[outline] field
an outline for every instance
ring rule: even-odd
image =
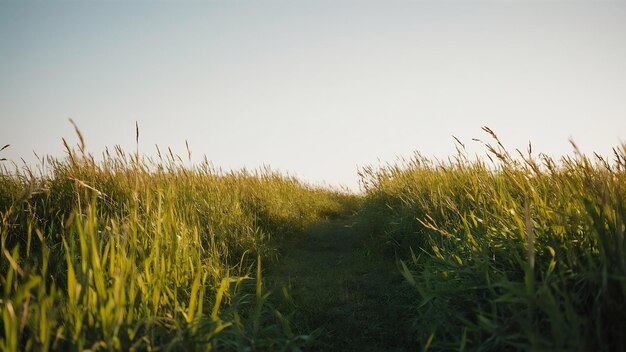
[[[283,350],[392,351],[433,350],[571,350],[626,351],[626,146],[615,147],[612,157],[586,156],[576,151],[558,160],[528,151],[509,153],[491,130],[484,128],[491,142],[485,144],[487,160],[469,160],[460,141],[457,154],[445,162],[434,162],[419,155],[396,165],[365,167],[359,171],[363,194],[314,186],[267,169],[222,172],[206,161],[191,168],[170,151],[151,158],[116,148],[96,158],[86,151],[80,133],[77,147],[66,145],[67,159],[45,158],[39,169],[15,168],[3,160],[0,181],[1,250],[0,279],[2,308],[0,347],[4,350],[125,350],[148,351],[165,350],[268,351]]]

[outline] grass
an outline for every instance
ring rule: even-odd
[[[435,350],[626,350],[626,247],[624,221],[626,217],[626,145],[615,149],[612,161],[596,155],[593,160],[579,153],[556,161],[544,155],[533,155],[531,149],[515,158],[507,152],[492,130],[484,129],[493,139],[493,144],[486,144],[491,162],[468,161],[459,142],[459,154],[448,162],[432,162],[418,155],[404,164],[362,170],[362,180],[366,189],[364,217],[369,223],[379,245],[391,247],[404,255],[400,270],[414,288],[416,309],[412,321],[417,339],[422,346]]]
[[[433,162],[419,155],[401,164],[360,169],[363,196],[309,185],[269,169],[222,172],[205,161],[191,168],[169,150],[152,158],[114,148],[97,160],[87,152],[79,130],[77,147],[67,145],[67,159],[42,158],[41,172],[26,168],[9,169],[4,160],[0,177],[0,292],[1,296],[0,349],[8,351],[27,350],[219,350],[273,351],[278,350],[399,350],[586,350],[613,351],[626,350],[626,239],[626,146],[617,147],[612,159],[582,156],[574,146],[574,155],[555,160],[528,150],[511,156],[491,130],[484,128],[493,142],[485,144],[489,161],[469,160],[460,141],[457,155],[444,162]]]
[[[273,350],[303,345],[308,341],[285,331],[289,322],[265,303],[267,298],[261,284],[261,262],[275,257],[274,243],[302,230],[307,224],[340,214],[349,197],[339,192],[308,186],[295,179],[267,170],[224,173],[213,169],[207,161],[192,169],[183,167],[182,159],[170,153],[155,160],[127,154],[117,147],[113,156],[106,150],[101,163],[85,152],[82,138],[77,150],[67,147],[68,158],[64,160],[47,159],[50,173],[35,177],[30,169],[10,172],[5,168],[0,178],[1,245],[0,282],[2,289],[2,313],[0,346],[1,350],[161,350],[252,349]]]

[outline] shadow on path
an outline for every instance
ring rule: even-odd
[[[302,332],[317,330],[319,334],[314,350],[361,351],[394,351],[415,350],[416,346],[409,345],[410,339],[406,332],[406,317],[410,297],[407,293],[407,287],[395,265],[393,259],[385,258],[378,254],[368,252],[365,247],[368,238],[367,231],[361,231],[354,217],[313,224],[302,234],[296,236],[283,246],[278,262],[271,265],[265,277],[269,289],[278,292],[284,287],[288,287],[296,310],[292,322]]]

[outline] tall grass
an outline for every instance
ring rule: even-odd
[[[394,247],[401,255],[400,269],[408,282],[415,287],[413,330],[424,349],[449,350],[626,350],[626,243],[625,239],[626,199],[626,146],[615,148],[613,158],[588,157],[575,150],[575,155],[554,160],[542,154],[534,155],[531,150],[510,155],[492,131],[485,127],[494,142],[486,145],[490,162],[470,161],[459,142],[459,154],[445,162],[433,162],[419,155],[400,165],[364,168],[360,173],[366,193],[364,217],[370,224],[379,244]]]
[[[99,162],[86,152],[81,133],[77,130],[80,142],[77,148],[66,146],[68,157],[64,160],[45,158],[45,172],[37,175],[29,168],[9,170],[5,161],[0,178],[1,255],[0,278],[2,310],[0,344],[2,350],[204,350],[269,350],[297,348],[307,343],[307,336],[299,336],[290,331],[286,312],[275,311],[266,303],[267,294],[261,284],[261,259],[271,259],[274,252],[272,243],[301,230],[310,222],[338,214],[349,197],[342,193],[313,187],[270,170],[221,172],[205,161],[195,168],[184,167],[183,159],[169,151],[152,158],[124,152],[120,147],[106,151]]]
[[[151,158],[116,147],[97,160],[85,151],[85,144],[77,128],[80,144],[72,149],[66,142],[67,159],[45,158],[39,173],[28,168],[9,169],[5,160],[0,165],[0,298],[2,303],[0,350],[297,350],[307,346],[312,338],[293,330],[287,304],[274,307],[262,280],[263,264],[275,258],[277,245],[315,221],[335,217],[356,209],[361,200],[343,193],[314,187],[270,170],[222,172],[206,161],[192,168],[170,150]],[[626,350],[626,308],[626,145],[615,149],[612,158],[583,156],[574,146],[574,155],[556,160],[529,150],[511,155],[491,130],[484,128],[494,141],[485,145],[489,161],[469,160],[460,141],[457,155],[445,162],[433,162],[419,155],[398,165],[363,168],[360,173],[365,192],[361,217],[375,237],[375,246],[393,249],[400,258],[399,267],[414,295],[412,330],[424,350]]]

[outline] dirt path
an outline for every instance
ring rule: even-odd
[[[407,307],[409,303],[403,294],[407,288],[392,259],[369,253],[364,247],[367,240],[367,232],[359,230],[354,219],[342,219],[313,225],[301,235],[295,238],[282,249],[279,261],[270,267],[266,276],[266,283],[274,292],[280,292],[282,287],[289,287],[296,310],[292,321],[298,330],[307,331],[318,329],[319,335],[315,349],[345,351],[394,351],[415,350],[406,343],[411,339],[405,333]]]

